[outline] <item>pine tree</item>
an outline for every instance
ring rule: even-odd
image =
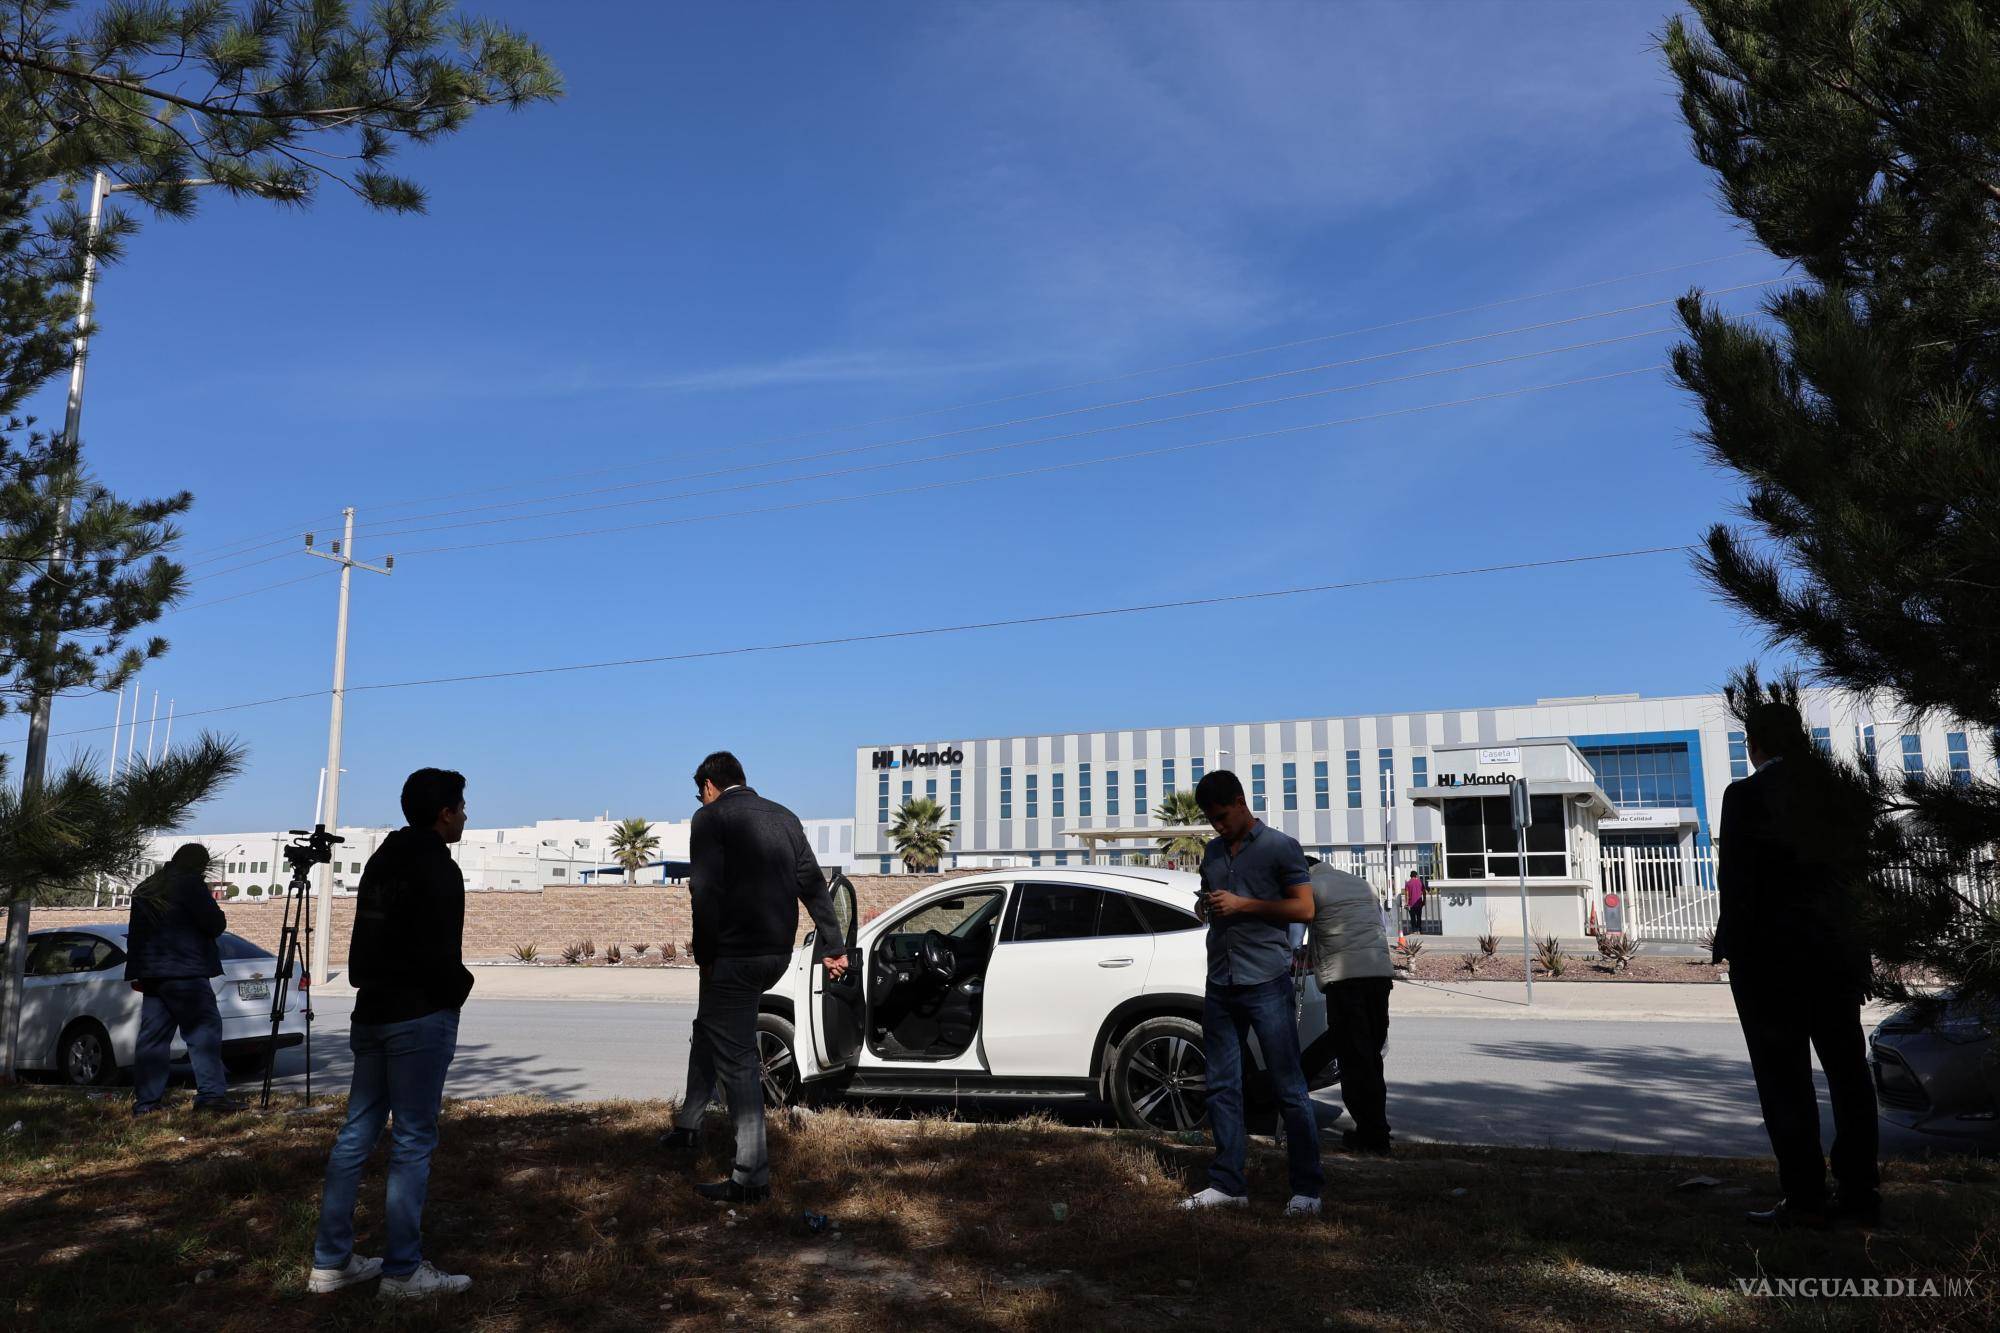
[[[1938,715],[2000,733],[2000,264],[2000,8],[1974,0],[1690,0],[1697,23],[1671,21],[1662,42],[1698,158],[1718,175],[1721,198],[1772,253],[1795,264],[1805,280],[1768,301],[1762,321],[1727,317],[1694,292],[1680,306],[1688,340],[1674,352],[1675,376],[1696,397],[1704,422],[1697,436],[1713,459],[1745,480],[1744,527],[1714,526],[1698,565],[1715,588],[1827,683],[1904,710],[1911,721]],[[2000,917],[1992,903],[1992,853],[2000,838],[2000,786],[1990,772],[1899,780],[1852,770],[1878,814],[1869,841],[1868,929],[1883,989],[1896,994],[1909,971],[1927,972],[1970,993],[2000,995]]]

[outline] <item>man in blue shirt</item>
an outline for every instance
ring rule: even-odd
[[[1208,963],[1203,1025],[1207,1080],[1206,1105],[1216,1150],[1207,1187],[1182,1202],[1183,1209],[1241,1206],[1247,1202],[1243,1075],[1248,1037],[1254,1031],[1284,1120],[1292,1194],[1285,1216],[1318,1215],[1323,1181],[1316,1120],[1302,1069],[1295,1016],[1290,925],[1310,922],[1314,913],[1310,868],[1298,842],[1259,822],[1248,809],[1241,781],[1226,769],[1206,774],[1196,788],[1197,800],[1218,836],[1208,844],[1201,871],[1203,886],[1198,912],[1208,923]]]

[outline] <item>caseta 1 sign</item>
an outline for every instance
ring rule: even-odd
[[[1496,765],[1517,764],[1521,763],[1521,749],[1516,747],[1480,749],[1477,753],[1477,762],[1481,765]]]

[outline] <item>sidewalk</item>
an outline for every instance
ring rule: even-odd
[[[1729,986],[1719,983],[1573,982],[1537,981],[1530,1007],[1520,982],[1434,982],[1399,979],[1391,993],[1391,1018],[1404,1017],[1469,1017],[1503,1019],[1568,1019],[1606,1021],[1659,1022],[1690,1021],[1736,1023],[1737,1017]],[[1894,1006],[1870,1005],[1863,1008],[1863,1025],[1871,1025],[1890,1013]]]
[[[475,979],[472,999],[532,999],[559,1001],[695,1003],[698,987],[698,972],[692,967],[639,968],[544,966],[474,962],[469,965]],[[331,979],[316,988],[319,995],[351,999],[354,993],[341,968],[336,968]]]

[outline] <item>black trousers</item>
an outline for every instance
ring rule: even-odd
[[[1810,1057],[1816,1051],[1828,1084],[1835,1131],[1831,1152],[1831,1173],[1842,1190],[1852,1195],[1870,1194],[1878,1188],[1878,1113],[1859,1014],[1860,997],[1850,985],[1731,967],[1731,986],[1755,1079],[1761,1110],[1776,1158],[1782,1194],[1798,1208],[1819,1208],[1826,1200],[1827,1160],[1822,1156],[1819,1113]]]
[[[764,1186],[770,1183],[763,1100],[762,1069],[757,1047],[758,1004],[763,993],[783,975],[791,959],[786,954],[765,957],[719,958],[702,970],[697,1010],[693,1025],[685,1092],[676,1125],[699,1130],[706,1111],[719,1090],[728,1103],[735,1130],[735,1157],[732,1178],[742,1185]]]
[[[1356,1124],[1358,1137],[1373,1146],[1387,1146],[1391,1130],[1386,1118],[1386,1089],[1383,1058],[1389,1024],[1389,998],[1392,982],[1389,977],[1366,977],[1337,981],[1324,988],[1329,1032],[1339,1065],[1343,1104]]]

